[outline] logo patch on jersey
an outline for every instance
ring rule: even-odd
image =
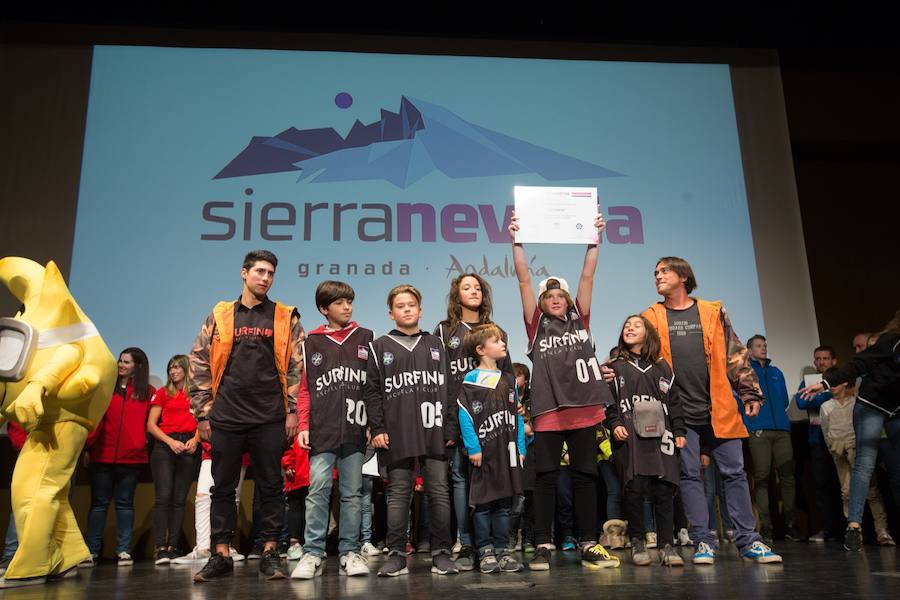
[[[544,317],[542,320],[542,323],[544,327],[548,327],[549,326],[551,322],[549,318],[548,317]]]
[[[435,348],[430,348],[431,355],[432,359],[436,361],[440,361],[441,358],[439,350]]]
[[[452,336],[448,342],[448,346],[452,349],[457,349],[460,345],[460,340],[458,336]]]
[[[669,390],[670,385],[668,380],[664,377],[660,377],[659,384],[659,388],[662,393],[666,394]]]
[[[367,347],[363,345],[359,345],[358,348],[358,353],[357,355],[359,359],[363,360],[367,360],[368,358],[368,349]]]
[[[321,353],[317,352],[311,356],[311,363],[315,366],[320,366],[323,361],[323,356]]]
[[[390,365],[394,360],[394,355],[390,352],[385,352],[383,355],[383,361],[384,365]]]
[[[515,393],[514,389],[509,391],[508,401],[510,404],[514,404],[515,400]]]
[[[473,411],[475,414],[479,414],[483,411],[483,406],[482,402],[476,400],[472,402],[472,407]]]
[[[569,315],[569,318],[572,320],[578,320],[579,318],[578,313],[574,310],[572,310]]]
[[[619,378],[619,385],[620,389],[624,389],[625,387],[625,379],[623,375],[620,375]]]

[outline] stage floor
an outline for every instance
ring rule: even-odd
[[[371,576],[350,578],[339,575],[337,558],[328,558],[325,575],[310,581],[293,580],[270,582],[258,578],[258,561],[237,563],[232,578],[204,584],[192,584],[191,576],[200,566],[156,566],[150,561],[142,561],[133,566],[120,568],[113,563],[102,563],[92,570],[81,570],[78,577],[42,586],[0,590],[0,599],[64,600],[77,598],[98,599],[235,600],[250,599],[335,598],[467,598],[471,599],[520,597],[541,598],[637,598],[641,600],[687,598],[710,599],[744,599],[811,600],[846,598],[861,599],[900,598],[900,550],[868,546],[859,554],[846,553],[839,544],[779,543],[776,549],[785,557],[784,565],[759,565],[741,562],[733,546],[727,545],[714,566],[687,566],[676,570],[658,566],[636,567],[628,562],[624,551],[615,552],[623,560],[620,569],[589,570],[582,567],[574,552],[555,552],[551,571],[493,575],[472,572],[449,577],[430,574],[430,557],[421,553],[410,557],[410,574],[396,578],[376,578],[375,571],[384,559],[380,556],[370,560]],[[687,560],[690,552],[685,548],[682,553]]]

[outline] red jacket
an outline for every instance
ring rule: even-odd
[[[117,389],[101,422],[94,432],[89,435],[85,446],[89,449],[91,463],[139,464],[148,463],[146,425],[151,399],[156,391],[149,385],[146,400],[134,399],[132,385],[128,384],[124,399]]]
[[[292,468],[295,472],[293,478],[288,478],[286,473],[284,486],[285,494],[310,485],[310,471],[308,455],[308,450],[301,449],[295,437],[294,444],[284,452],[282,459],[282,468],[286,471]]]
[[[17,453],[21,451],[29,433],[20,425],[16,422],[12,421],[7,421],[7,434],[13,448]]]

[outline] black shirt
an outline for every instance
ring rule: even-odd
[[[215,402],[209,416],[213,426],[228,430],[233,430],[285,420],[284,396],[275,361],[274,334],[275,303],[266,298],[263,302],[252,308],[244,306],[239,299],[235,304],[233,343],[230,355],[217,391]]]
[[[711,405],[709,372],[703,340],[703,333],[697,303],[686,309],[678,310],[666,308],[673,367],[675,378],[673,386],[677,391],[681,400],[685,421],[691,425],[703,425],[710,422],[710,409]]]

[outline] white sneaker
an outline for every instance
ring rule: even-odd
[[[363,544],[361,548],[361,554],[368,556],[376,556],[381,555],[381,551],[368,541],[367,543]]]
[[[245,556],[239,552],[233,547],[229,547],[229,556],[232,558],[233,562],[239,562],[245,560]]]
[[[349,552],[340,558],[340,572],[348,576],[369,575],[369,569],[367,559],[361,555],[355,552]]]
[[[646,548],[653,549],[657,548],[657,536],[656,532],[645,532],[645,540]]]
[[[190,553],[172,560],[173,564],[191,564],[205,562],[208,560],[211,554],[210,550],[206,549],[201,550],[195,547]]]
[[[78,563],[77,568],[93,568],[96,564],[96,562],[100,556],[96,553],[92,553],[89,557]]]
[[[298,543],[292,543],[287,552],[287,560],[298,560],[302,557],[303,551],[303,547]]]
[[[291,578],[300,579],[311,579],[317,576],[321,576],[324,569],[324,563],[321,558],[310,554],[303,554],[299,562],[291,573]]]
[[[133,559],[131,555],[127,552],[120,552],[117,556],[118,562],[118,566],[128,566],[133,565]]]
[[[688,530],[685,528],[681,528],[678,532],[677,536],[679,544],[683,546],[692,546],[693,543],[689,536]]]

